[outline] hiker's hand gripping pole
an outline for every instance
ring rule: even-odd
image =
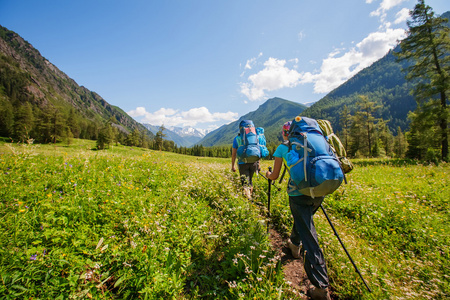
[[[275,181],[270,180],[271,182],[271,185],[279,191],[281,191],[281,187],[278,187],[275,185]],[[262,174],[264,173],[259,173],[263,178],[269,181],[269,180],[265,175]],[[272,167],[269,167],[269,172],[272,172]]]
[[[336,230],[335,229],[322,204],[320,206],[334,233],[338,239],[341,245],[345,251],[355,269],[356,272],[358,273],[364,284],[370,293],[372,292],[368,285],[362,276],[362,275],[354,262],[351,257],[349,253],[345,247]]]

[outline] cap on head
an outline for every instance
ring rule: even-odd
[[[282,135],[287,137],[289,132],[290,128],[292,122],[290,121],[286,122],[285,122],[282,128]]]

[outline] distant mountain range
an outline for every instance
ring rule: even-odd
[[[173,141],[180,147],[190,147],[199,142],[209,131],[197,129],[189,126],[185,127],[175,127],[171,126],[173,127],[168,127],[164,129],[163,133],[166,135],[164,139]],[[155,135],[160,130],[160,126],[153,125],[144,123],[143,125]]]

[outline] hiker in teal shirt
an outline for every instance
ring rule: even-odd
[[[289,196],[289,203],[294,222],[290,237],[287,243],[287,245],[291,251],[294,258],[299,258],[302,252],[305,254],[304,259],[304,267],[310,281],[314,286],[309,289],[308,294],[313,299],[331,299],[328,291],[329,281],[324,256],[319,244],[313,218],[314,214],[320,206],[325,197],[317,197],[313,198],[307,195],[303,195],[295,188],[295,184],[289,179],[287,191]],[[278,146],[273,156],[275,157],[273,172],[267,172],[266,177],[271,180],[276,180],[279,176],[283,163],[286,165],[287,156],[289,149],[288,133],[290,128],[291,122],[286,122],[283,126],[282,135],[285,142]]]

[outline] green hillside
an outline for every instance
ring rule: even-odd
[[[231,145],[234,138],[238,132],[238,125],[241,120],[248,119],[252,120],[256,127],[264,127],[266,139],[268,143],[281,141],[281,127],[286,121],[291,120],[306,109],[305,105],[278,98],[273,98],[268,100],[255,111],[249,113],[243,116],[239,120],[223,126],[205,136],[198,144],[200,144],[207,147],[212,146]]]
[[[153,138],[153,134],[118,107],[111,105],[99,95],[78,84],[41,55],[40,52],[14,32],[0,26],[0,136],[6,136],[11,137],[15,140],[23,140],[24,136],[30,137],[40,142],[46,142],[58,140],[67,135],[89,139],[96,139],[100,128],[108,121],[120,132],[125,135],[136,129]]]

